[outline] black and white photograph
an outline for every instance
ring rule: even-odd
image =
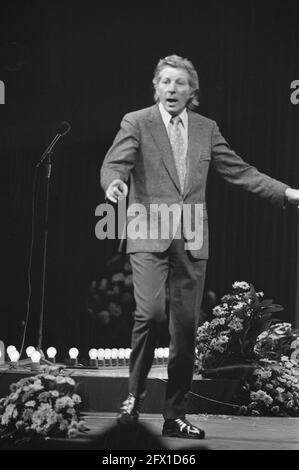
[[[94,0],[3,0],[0,9],[0,151],[3,183],[2,304],[0,335],[0,450],[16,455],[41,452],[54,457],[60,449],[75,457],[90,455],[99,465],[197,465],[219,454],[210,451],[299,450],[299,3],[291,0],[285,2],[220,0],[175,2],[101,2]]]

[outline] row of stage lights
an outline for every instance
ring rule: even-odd
[[[117,367],[128,366],[131,352],[131,348],[115,348],[97,349],[93,348],[89,350],[89,364],[87,367],[95,368],[104,367]],[[31,370],[38,370],[40,367],[40,363],[42,358],[42,354],[32,346],[27,346],[26,351],[27,357],[31,359]],[[153,365],[163,365],[168,363],[169,352],[169,348],[158,347],[160,348],[155,348]],[[78,361],[79,351],[76,347],[69,348],[69,358],[67,366],[72,367],[84,367]],[[6,350],[11,365],[16,367],[19,363],[20,355],[15,346],[9,345]],[[47,359],[50,363],[55,364],[57,351],[55,347],[49,347],[46,352],[47,354]],[[1,357],[1,349],[0,351],[0,359]]]

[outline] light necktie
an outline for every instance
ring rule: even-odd
[[[186,153],[185,142],[182,134],[181,127],[181,118],[178,116],[171,118],[168,129],[169,129],[169,137],[174,157],[176,167],[179,178],[180,185],[181,189],[181,192],[183,192],[186,173]]]

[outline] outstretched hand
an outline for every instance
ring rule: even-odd
[[[117,203],[117,201],[126,197],[128,193],[128,186],[123,181],[119,179],[115,179],[108,187],[106,191],[106,198],[115,203]]]
[[[287,188],[286,192],[285,193],[288,203],[293,204],[298,206],[299,209],[299,190],[291,188]]]

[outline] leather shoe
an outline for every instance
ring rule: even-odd
[[[117,417],[117,422],[120,424],[132,424],[137,423],[139,417],[140,407],[142,402],[142,398],[138,397],[136,397],[132,394],[130,392],[128,396],[126,399],[122,404],[121,406],[119,415]]]
[[[176,419],[169,419],[165,420],[163,427],[162,434],[163,436],[184,438],[191,439],[204,439],[205,435],[205,431],[193,425],[185,419],[181,418]]]

